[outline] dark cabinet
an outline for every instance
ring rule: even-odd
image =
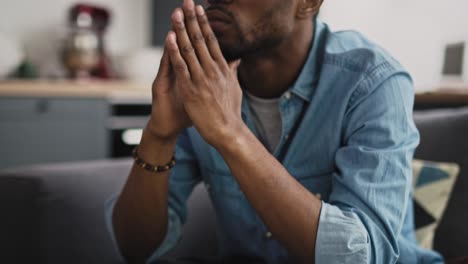
[[[50,98],[15,98],[0,98],[0,168],[12,167],[29,164],[78,160],[86,160],[104,158],[109,156],[109,133],[106,127],[106,121],[110,112],[107,101],[103,99]]]

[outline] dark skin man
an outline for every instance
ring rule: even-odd
[[[201,136],[221,154],[246,197],[276,239],[282,243],[292,255],[310,263],[314,259],[315,243],[321,207],[321,201],[299,183],[265,148],[244,123],[241,116],[242,87],[255,96],[266,98],[279,97],[296,79],[305,61],[312,42],[314,24],[313,19],[322,4],[321,0],[253,0],[207,1],[207,9],[195,5],[193,0],[185,0],[182,8],[176,9],[172,16],[173,31],[169,32],[160,68],[153,85],[152,115],[144,132],[138,151],[139,157],[153,164],[166,164],[174,153],[177,137],[182,130],[192,125],[197,129]],[[143,263],[162,242],[167,232],[169,171],[156,176],[134,165],[114,209],[113,222],[117,241],[122,254],[130,263]]]

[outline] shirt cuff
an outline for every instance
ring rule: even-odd
[[[336,206],[328,204],[322,201],[322,205],[317,234],[315,250],[315,263],[369,263],[370,257],[370,241],[368,233],[362,222],[356,214],[352,212],[342,210]]]
[[[182,225],[180,220],[176,213],[171,209],[169,207],[168,214],[168,229],[165,237],[159,248],[155,250],[149,258],[146,263],[151,263],[156,261],[170,250],[176,245],[178,241],[181,236],[181,231]],[[119,249],[115,236],[112,219],[113,211],[119,195],[114,195],[106,201],[105,206],[105,218],[106,226],[111,238],[114,247],[118,253],[121,261],[125,261]]]

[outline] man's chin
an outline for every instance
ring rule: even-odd
[[[238,48],[242,45],[239,41],[235,41],[233,40],[236,39],[229,35],[225,34],[216,34],[218,41],[219,44],[224,57],[228,62],[234,61],[241,58],[242,56],[242,51]]]
[[[242,58],[242,54],[241,50],[226,46],[221,44],[221,50],[223,54],[223,55],[227,62],[231,62]]]
[[[225,58],[228,63],[231,62],[235,61],[242,58],[243,57],[239,55],[229,54],[224,54],[223,52],[223,54]]]

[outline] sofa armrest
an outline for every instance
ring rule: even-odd
[[[463,108],[445,109],[418,111],[414,112],[414,118],[421,135],[421,142],[415,153],[415,157],[419,159],[446,162],[456,162],[460,167],[460,172],[456,182],[446,210],[434,239],[434,248],[443,254],[447,258],[452,258],[465,255],[468,250],[468,228],[465,226],[468,221],[468,202],[468,107]]]
[[[118,263],[119,258],[110,240],[105,228],[103,208],[104,202],[111,194],[119,191],[128,175],[131,164],[131,159],[70,163],[36,166],[20,169],[0,171],[0,209],[2,213],[0,220],[0,246],[1,250],[0,258],[7,263]]]

